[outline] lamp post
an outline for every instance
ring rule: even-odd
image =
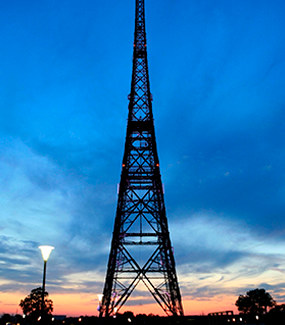
[[[46,273],[46,267],[47,261],[49,257],[51,252],[54,248],[53,246],[43,245],[41,246],[39,246],[39,248],[41,251],[42,257],[44,261],[43,279],[42,291],[41,308],[41,319],[43,322],[44,312],[44,305],[45,307],[44,300],[45,287]]]
[[[97,310],[99,311],[99,314],[102,306],[102,304],[103,294],[99,294],[97,295],[98,297],[99,302]]]

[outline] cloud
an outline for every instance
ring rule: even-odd
[[[184,275],[193,273],[202,274],[214,274],[217,272],[223,274],[227,274],[223,281],[228,281],[230,276],[235,274],[239,277],[252,277],[270,270],[274,264],[274,271],[283,272],[282,264],[284,260],[284,249],[285,243],[281,238],[261,236],[254,228],[250,228],[243,222],[224,217],[208,212],[202,212],[199,214],[195,214],[186,219],[184,218],[178,222],[176,221],[170,225],[178,267]]]
[[[92,268],[101,268],[106,263],[107,247],[110,239],[111,227],[108,236],[100,231],[103,221],[98,216],[105,206],[113,203],[115,196],[111,199],[103,193],[109,192],[103,184],[94,187],[83,180],[68,174],[48,156],[37,153],[19,140],[9,139],[4,142],[2,138],[1,154],[1,176],[2,181],[1,200],[2,204],[1,215],[2,233],[0,250],[2,267],[0,273],[2,278],[9,282],[0,286],[2,291],[28,290],[39,285],[42,271],[40,254],[37,247],[42,243],[53,244],[57,247],[52,255],[49,268],[50,278],[58,281],[58,290],[64,282],[64,274],[71,269],[81,271]],[[96,200],[102,205],[99,209],[94,208]],[[53,260],[57,264],[57,269],[53,268]],[[102,187],[98,192],[98,186]]]
[[[244,222],[204,211],[170,223],[170,229],[173,240],[175,259],[176,259],[179,281],[184,298],[204,301],[219,296],[236,295],[244,293],[248,290],[258,287],[265,287],[279,301],[283,299],[283,285],[280,279],[280,274],[284,274],[285,270],[284,266],[285,258],[284,253],[285,243],[282,238],[261,236],[256,229],[248,227]]]
[[[232,261],[229,257],[225,259],[231,264],[241,258],[245,258],[251,256],[268,258],[273,257],[282,257],[285,247],[285,243],[281,238],[264,236],[258,233],[254,227],[249,227],[245,222],[223,216],[210,212],[205,211],[191,215],[187,218],[180,218],[180,221],[174,221],[171,225],[171,233],[178,251],[183,247],[188,247],[190,255],[192,251],[197,252],[197,259],[200,251],[218,254],[232,255]],[[205,257],[204,253],[202,256]]]
[[[154,299],[139,299],[133,300],[135,299],[129,299],[126,304],[126,308],[128,306],[132,307],[130,306],[139,306],[152,304],[154,303]]]

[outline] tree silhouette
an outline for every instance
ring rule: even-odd
[[[19,305],[22,309],[24,314],[30,318],[30,319],[35,321],[36,320],[41,316],[46,316],[52,313],[53,309],[53,301],[50,299],[48,299],[48,294],[45,290],[44,297],[44,308],[43,313],[41,309],[42,297],[42,287],[40,287],[32,290],[30,294],[23,300],[21,300]]]
[[[285,315],[285,304],[280,304],[282,305],[275,305],[274,308],[273,307],[270,311],[270,313],[284,313]]]
[[[235,304],[238,308],[239,311],[244,314],[252,314],[259,315],[263,314],[268,312],[267,311],[268,307],[272,307],[276,305],[276,303],[268,292],[265,291],[265,289],[256,289],[248,291],[247,291],[246,295],[240,295],[237,300]]]

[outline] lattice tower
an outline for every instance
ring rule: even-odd
[[[139,283],[143,283],[156,301],[160,305],[167,315],[183,315],[183,310],[178,282],[176,273],[174,257],[170,239],[165,209],[163,189],[161,179],[155,136],[152,106],[152,98],[149,81],[145,24],[144,0],[136,0],[135,33],[133,53],[133,64],[131,90],[129,97],[129,109],[127,130],[118,197],[116,216],[102,301],[100,305],[100,316],[111,316],[120,310]]]

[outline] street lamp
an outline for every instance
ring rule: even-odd
[[[45,289],[46,271],[46,267],[47,261],[49,257],[51,252],[54,248],[53,246],[43,245],[41,246],[39,246],[39,248],[41,251],[42,257],[44,261],[43,279],[42,292],[41,309],[41,319],[43,322],[44,310],[44,297]]]
[[[102,305],[103,294],[99,294],[97,295],[99,302],[99,303],[97,309],[99,312],[100,312]]]

